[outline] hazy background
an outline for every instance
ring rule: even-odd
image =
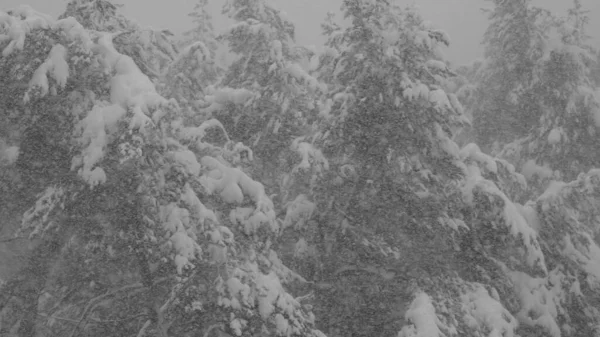
[[[407,4],[416,4],[425,19],[430,21],[436,26],[446,31],[450,36],[452,44],[446,52],[447,59],[456,64],[464,64],[482,56],[482,36],[487,26],[487,19],[481,12],[481,8],[489,6],[489,2],[482,0],[401,0]],[[113,2],[124,4],[123,13],[143,26],[151,26],[158,29],[169,29],[177,34],[191,28],[191,22],[186,15],[193,9],[196,0],[117,0]],[[323,45],[324,39],[320,34],[320,25],[328,11],[339,12],[341,0],[270,0],[273,5],[287,13],[288,18],[296,25],[297,42],[304,45]],[[64,11],[67,0],[0,0],[0,9],[7,9],[23,4],[28,4],[38,11],[57,16]],[[582,0],[583,6],[591,11],[590,16],[591,20],[588,31],[596,45],[600,48],[600,0]],[[558,13],[564,13],[572,4],[572,0],[535,0],[535,5],[547,8]],[[228,23],[220,13],[224,0],[210,0],[210,9],[214,12],[216,29],[221,30],[227,27]]]

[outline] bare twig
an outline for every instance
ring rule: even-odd
[[[187,277],[186,281],[180,284],[180,287],[175,286],[172,290],[169,298],[159,309],[160,313],[163,313],[174,300],[175,300],[176,296],[183,292],[186,287],[193,279],[196,275],[197,273],[195,270],[191,275]],[[160,280],[155,283],[155,284],[159,284]]]
[[[61,317],[48,315],[47,314],[39,313],[38,314],[38,315],[44,317],[48,319],[53,319],[65,321],[74,323],[78,323],[78,320],[76,320],[68,318]]]
[[[92,318],[89,319],[92,321],[98,323],[112,323],[125,321],[129,321],[140,317],[147,316],[147,313],[139,313],[139,314],[129,317],[117,319],[109,320],[103,320]]]
[[[96,306],[101,300],[105,298],[126,290],[139,288],[145,286],[139,282],[134,284],[126,285],[126,286],[119,288],[96,297],[90,300],[88,304],[84,310],[79,320],[79,321],[73,329],[70,335],[72,337],[74,337],[78,329],[80,324],[84,321],[87,316]]]
[[[165,313],[171,303],[176,299],[177,295],[181,293],[185,288],[187,283],[191,282],[196,274],[195,270],[187,279],[186,282],[180,283],[174,286],[171,290],[170,296],[169,297],[162,306],[156,306],[155,309],[158,318],[157,323],[160,330],[163,336],[167,336],[167,332],[173,322],[165,322]]]
[[[132,320],[136,318],[142,317],[148,315],[145,313],[141,313],[130,317],[108,320],[102,320],[94,318],[90,318],[90,320],[96,323],[112,323]],[[75,323],[79,323],[79,320],[63,317],[41,313],[38,313],[39,316],[49,319],[53,319],[65,321]]]

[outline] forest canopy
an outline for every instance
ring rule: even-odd
[[[600,337],[600,157],[596,155],[600,123],[600,53],[585,34],[589,17],[579,0],[565,13],[555,13],[533,6],[530,0],[490,0],[484,60],[456,68],[444,58],[443,50],[452,43],[446,33],[423,19],[416,8],[400,6],[391,0],[343,0],[343,21],[330,13],[320,25],[327,44],[318,49],[297,44],[294,24],[267,0],[226,0],[222,10],[234,24],[223,33],[215,33],[206,0],[197,0],[190,14],[194,27],[180,36],[140,26],[120,13],[120,7],[108,0],[71,0],[57,19],[25,5],[0,12],[0,336],[36,337],[41,336],[227,336],[570,337]],[[223,49],[228,53],[228,64],[219,59]]]

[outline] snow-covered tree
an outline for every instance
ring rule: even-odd
[[[342,12],[350,25],[338,25],[330,14],[322,26],[329,40],[322,53],[295,45],[293,24],[264,0],[229,0],[223,9],[235,23],[221,38],[237,57],[223,75],[215,71],[209,15],[202,0],[194,7],[195,28],[181,53],[168,33],[142,29],[118,13],[118,7],[105,0],[74,0],[58,21],[24,6],[0,15],[0,203],[0,217],[19,224],[17,235],[32,247],[22,268],[0,285],[0,336],[214,336],[324,336],[316,327],[332,336],[467,337],[600,336],[600,281],[599,174],[593,148],[599,103],[593,75],[596,55],[585,38],[586,13],[577,0],[565,18],[554,17],[524,1],[494,1],[486,61],[453,71],[440,51],[450,43],[447,35],[425,22],[414,8],[402,8],[388,0],[343,0]],[[481,113],[480,126],[490,122],[488,112],[506,108],[508,118],[524,122],[523,112],[532,111],[542,117],[529,130],[491,138],[503,141],[525,135],[504,148],[499,158],[488,155],[473,143],[458,147],[456,138],[469,123],[469,112]],[[532,176],[573,181],[539,185]],[[0,242],[13,239],[0,232]]]
[[[315,278],[325,299],[317,306],[329,335],[389,335],[400,330],[404,312],[397,306],[410,300],[412,294],[407,286],[409,281],[444,274],[451,254],[441,251],[452,251],[451,241],[453,218],[459,218],[457,181],[462,177],[458,147],[451,139],[453,131],[468,123],[455,96],[441,89],[445,79],[453,75],[443,59],[440,48],[450,42],[443,32],[427,25],[414,9],[402,9],[386,1],[343,1],[343,14],[351,23],[350,27],[343,29],[330,22],[324,25],[329,38],[319,69],[322,78],[331,87],[319,114],[319,129],[308,143],[313,147],[320,147],[329,163],[329,168],[310,193],[310,199],[316,206],[314,228],[299,240],[298,246],[316,247],[322,257]],[[436,249],[435,258],[424,260],[422,256],[431,256]]]
[[[544,304],[548,313],[554,316],[556,324],[562,336],[600,336],[600,317],[598,307],[600,296],[600,269],[597,262],[600,253],[599,228],[597,224],[598,211],[597,191],[600,183],[597,168],[582,174],[575,180],[567,183],[554,182],[536,201],[535,208],[537,230],[544,243],[543,247],[550,272],[546,280],[534,279],[525,280],[531,285],[538,283],[539,291],[548,293],[544,303],[541,297],[535,305]],[[543,325],[542,320],[530,317],[532,324]]]
[[[384,1],[344,1],[344,13],[353,23],[348,29],[333,28],[321,66],[322,78],[330,79],[328,99],[320,111],[322,119],[309,147],[321,148],[330,168],[308,194],[287,206],[291,222],[304,229],[304,235],[298,241],[294,253],[301,257],[319,256],[314,281],[319,295],[325,298],[316,305],[323,327],[331,336],[359,335],[388,335],[400,330],[400,336],[450,336],[513,335],[532,336],[536,331],[553,336],[569,335],[576,331],[591,332],[595,321],[589,314],[583,322],[573,318],[593,308],[574,290],[581,280],[558,265],[554,254],[546,250],[545,236],[538,231],[545,213],[539,212],[535,203],[517,203],[525,198],[527,182],[510,162],[483,154],[475,143],[460,149],[450,138],[466,122],[456,96],[442,90],[451,74],[438,51],[439,45],[448,43],[443,33],[425,25],[414,10],[403,10]],[[316,166],[320,160],[309,157],[307,162]]]
[[[477,98],[476,92],[477,74],[483,63],[481,60],[477,60],[472,63],[456,67],[456,69],[453,69],[456,75],[445,80],[443,87],[446,92],[455,94],[462,106],[465,107],[464,111],[465,115],[472,124],[463,128],[459,133],[455,135],[454,139],[458,145],[463,146],[476,141],[476,134],[473,125],[473,110],[469,107],[472,107]]]
[[[591,75],[596,61],[595,54],[586,35],[587,15],[577,0],[566,17],[559,19],[548,31],[549,36],[537,75],[539,82],[535,87],[535,96],[531,101],[539,105],[542,112],[540,119],[530,134],[507,145],[500,155],[515,163],[526,176],[544,182],[539,187],[543,188],[549,179],[573,180],[581,173],[598,166],[598,157],[594,155],[594,145],[598,140],[600,96]]]
[[[541,108],[536,102],[532,88],[538,81],[539,62],[545,53],[548,27],[552,24],[553,18],[548,11],[532,6],[531,0],[518,0],[512,1],[492,0],[493,8],[488,11],[489,25],[484,35],[485,51],[485,60],[479,71],[478,76],[475,100],[469,107],[474,118],[474,125],[477,135],[477,142],[488,151],[496,141],[502,145],[518,137],[524,137],[537,122],[541,114]]]
[[[114,4],[108,0],[72,0],[67,5],[66,11],[62,14],[61,18],[73,17],[87,29],[112,33],[115,46],[118,51],[133,58],[147,76],[154,79],[159,77],[165,69],[175,57],[177,53],[176,42],[172,33],[166,30],[158,31],[151,28],[143,28],[118,12],[119,5]]]
[[[206,10],[208,0],[199,0],[190,16],[193,18],[194,28],[184,33],[184,39],[179,43],[180,50],[178,55],[164,72],[161,88],[161,92],[168,97],[176,97],[183,105],[199,107],[197,102],[204,97],[209,86],[217,83],[222,75],[224,70],[217,60],[216,55],[219,44],[216,39],[211,16]]]
[[[524,177],[515,171],[513,166],[504,160],[490,157],[480,152],[473,143],[460,150],[470,173],[462,184],[463,200],[469,205],[462,210],[462,221],[468,229],[465,236],[461,237],[456,255],[458,264],[450,268],[455,274],[420,282],[413,300],[405,316],[409,322],[401,332],[400,336],[412,336],[429,332],[434,336],[478,336],[484,334],[531,336],[597,336],[598,319],[596,305],[598,296],[595,281],[596,265],[592,262],[599,244],[594,237],[597,229],[593,219],[597,211],[594,193],[598,175],[594,170],[569,184],[556,183],[538,198],[523,204],[515,202],[515,191],[525,190],[527,185]]]
[[[535,57],[530,68],[522,68],[524,78],[531,78],[525,99],[540,112],[540,120],[532,124],[529,134],[505,146],[499,155],[512,162],[524,175],[518,175],[512,165],[494,158],[496,170],[500,162],[510,169],[507,173],[523,183],[511,186],[496,180],[495,184],[506,196],[505,205],[514,205],[511,213],[520,214],[522,228],[535,231],[535,246],[542,257],[539,265],[543,267],[536,272],[498,262],[497,254],[485,247],[504,246],[486,239],[478,249],[488,262],[499,267],[500,273],[487,278],[498,292],[500,301],[520,324],[516,332],[523,336],[585,336],[598,334],[598,318],[595,307],[598,296],[594,278],[595,268],[588,262],[594,255],[598,245],[594,220],[596,211],[593,193],[597,179],[595,170],[582,174],[595,165],[595,156],[590,155],[588,144],[594,141],[594,118],[597,105],[590,73],[593,62],[593,52],[585,40],[585,12],[576,0],[574,6],[565,18],[551,18],[545,27],[542,44],[531,52]],[[474,150],[473,159],[480,160],[487,157]],[[511,100],[501,99],[495,103],[499,108]],[[576,180],[569,183],[549,182],[554,179]],[[499,236],[495,232],[493,241],[498,242]],[[488,207],[476,207],[480,213]],[[520,200],[524,205],[511,201]],[[515,299],[511,305],[509,298]]]
[[[289,155],[293,140],[306,134],[311,120],[316,113],[316,95],[326,89],[301,65],[308,55],[305,48],[297,47],[294,42],[294,25],[286,19],[282,13],[269,5],[263,0],[244,0],[242,1],[228,1],[224,7],[224,12],[234,21],[233,25],[221,38],[228,43],[229,49],[236,58],[227,71],[219,84],[204,100],[210,105],[203,110],[221,121],[230,132],[232,140],[244,142],[253,148],[253,155],[263,166],[259,171],[265,173],[270,186],[276,185],[280,164],[289,160],[298,160],[294,155]]]
[[[192,20],[193,28],[183,33],[182,47],[189,45],[196,42],[203,42],[206,47],[211,53],[211,58],[215,59],[218,45],[212,21],[213,19],[212,15],[207,11],[208,0],[198,0],[194,7],[192,12],[188,15]]]
[[[36,246],[22,271],[0,288],[0,328],[2,333],[22,336],[55,335],[126,336],[181,336],[201,333],[207,335],[215,329],[238,335],[323,336],[314,328],[314,317],[301,302],[290,295],[281,284],[297,276],[282,264],[271,244],[280,232],[273,204],[261,184],[229,163],[239,157],[238,148],[230,149],[203,142],[207,129],[220,126],[212,119],[197,125],[183,125],[170,116],[179,114],[176,102],[160,96],[151,80],[136,64],[137,59],[120,52],[113,43],[114,32],[84,28],[73,16],[56,20],[23,6],[7,13],[0,12],[0,72],[8,75],[2,77],[1,96],[13,95],[12,109],[1,109],[2,120],[8,120],[16,128],[35,128],[36,135],[21,142],[17,160],[22,155],[43,156],[45,149],[26,144],[42,137],[46,146],[64,147],[67,166],[58,166],[56,175],[28,182],[42,192],[23,218],[20,231],[33,239]],[[37,160],[42,171],[54,163]],[[18,118],[10,119],[13,110],[17,111]]]

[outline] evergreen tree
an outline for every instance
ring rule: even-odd
[[[541,108],[535,101],[532,87],[538,82],[539,60],[543,57],[547,37],[546,33],[553,20],[549,12],[531,5],[531,0],[506,1],[502,0],[492,0],[493,8],[488,12],[490,23],[484,35],[485,51],[485,61],[479,72],[475,100],[470,107],[474,120],[474,126],[477,133],[477,141],[485,150],[489,150],[496,141],[501,145],[526,135],[537,122],[541,114]]]
[[[577,0],[565,18],[555,17],[525,1],[494,1],[485,62],[452,71],[439,50],[450,43],[446,35],[425,22],[414,8],[402,8],[388,0],[343,0],[342,11],[350,25],[341,27],[330,14],[322,26],[329,40],[322,54],[294,44],[294,25],[264,0],[228,0],[223,11],[236,22],[221,38],[238,58],[223,73],[215,65],[212,30],[205,0],[200,0],[194,10],[195,27],[180,53],[168,33],[142,29],[118,13],[118,7],[105,0],[71,0],[65,13],[58,21],[24,6],[0,15],[0,191],[0,217],[19,222],[17,236],[32,246],[21,269],[0,283],[0,336],[216,336],[324,336],[317,328],[331,336],[468,337],[491,336],[600,336],[600,279],[599,174],[594,153],[599,104],[594,75],[596,54],[584,33],[588,15]],[[472,112],[480,138],[493,117],[488,111],[503,111],[501,118],[528,125],[514,133],[499,132],[483,139],[483,146],[514,140],[495,159],[472,142],[459,149]],[[545,183],[551,179],[566,179],[572,182]],[[0,234],[0,243],[13,238]]]
[[[600,99],[592,77],[592,71],[595,65],[595,55],[585,31],[588,19],[578,0],[565,18],[558,19],[549,31],[552,35],[547,44],[538,73],[539,82],[535,87],[535,99],[530,100],[541,106],[542,113],[539,121],[528,137],[513,142],[504,149],[501,155],[516,163],[528,177],[540,180],[542,184],[536,187],[544,189],[548,179],[569,180],[575,179],[579,174],[597,166],[598,158],[594,154],[594,145],[597,141],[598,115],[600,108]]]
[[[72,0],[67,5],[66,11],[62,14],[61,18],[73,17],[87,29],[94,31],[108,32],[112,33],[115,46],[118,51],[135,59],[136,63],[140,65],[140,69],[148,76],[154,79],[159,78],[164,70],[177,55],[177,47],[172,33],[166,30],[162,31],[157,31],[150,28],[142,28],[134,22],[128,19],[118,12],[119,5],[114,4],[108,0]]]
[[[384,1],[346,1],[343,8],[346,17],[352,20],[352,26],[345,30],[333,27],[328,45],[330,49],[322,59],[323,78],[331,79],[329,100],[320,112],[324,117],[314,138],[328,160],[330,168],[308,197],[291,204],[287,210],[302,224],[315,226],[316,236],[307,230],[296,246],[298,252],[316,250],[321,266],[314,280],[319,295],[326,299],[316,304],[324,329],[331,335],[387,335],[399,330],[401,336],[475,336],[492,333],[503,335],[530,335],[536,330],[554,336],[570,334],[579,329],[588,333],[595,322],[591,314],[583,322],[573,318],[590,309],[590,303],[575,290],[579,280],[571,270],[562,269],[552,252],[546,249],[545,235],[536,231],[544,225],[536,220],[547,215],[534,203],[520,204],[513,201],[522,199],[528,184],[508,161],[487,156],[473,143],[460,150],[451,139],[452,132],[465,123],[457,98],[441,90],[451,73],[436,51],[436,44],[448,43],[442,33],[426,26],[414,11],[402,10]]]
[[[182,46],[186,46],[192,43],[201,41],[211,53],[211,57],[213,60],[216,56],[216,51],[218,46],[212,22],[213,19],[211,14],[207,10],[208,0],[198,0],[194,7],[192,12],[188,16],[192,18],[192,22],[194,26],[192,29],[183,33],[184,38],[182,42]]]
[[[166,70],[162,81],[161,92],[168,97],[173,97],[177,95],[179,102],[197,110],[202,107],[196,103],[203,98],[209,86],[217,83],[222,75],[224,70],[216,59],[216,53],[219,46],[215,36],[212,22],[212,17],[206,10],[208,0],[200,0],[195,6],[193,12],[189,15],[193,18],[194,28],[184,33],[184,38],[180,43],[180,52]]]
[[[281,166],[297,160],[294,154],[290,156],[288,150],[294,139],[305,135],[310,123],[316,112],[316,95],[326,89],[300,65],[306,57],[305,49],[294,46],[294,26],[282,16],[280,12],[267,4],[264,0],[227,1],[223,11],[236,23],[222,37],[228,44],[230,50],[237,58],[228,69],[219,85],[205,100],[209,105],[204,111],[211,114],[221,121],[230,132],[231,138],[236,142],[241,141],[252,147],[254,156],[260,164],[261,169],[256,170],[264,173],[263,181],[270,187],[276,186]]]
[[[458,99],[442,89],[442,82],[452,74],[441,57],[440,47],[449,43],[447,36],[442,32],[427,26],[413,9],[404,10],[386,1],[344,1],[342,8],[345,17],[351,21],[351,27],[342,29],[330,20],[323,26],[329,35],[328,49],[321,59],[320,76],[330,87],[325,103],[321,107],[319,128],[313,137],[306,137],[307,143],[321,147],[330,167],[307,194],[315,206],[313,226],[298,242],[298,247],[315,247],[320,260],[314,278],[323,300],[317,306],[324,329],[332,336],[353,335],[390,335],[400,330],[404,319],[400,304],[409,302],[415,288],[410,283],[446,275],[453,264],[451,223],[462,216],[455,201],[459,190],[454,188],[462,176],[458,147],[451,139],[453,130],[468,123],[462,114]],[[425,261],[422,256],[436,256]],[[295,208],[302,209],[299,201]]]
[[[45,145],[67,147],[67,167],[58,167],[56,176],[30,181],[41,194],[23,217],[21,231],[38,242],[25,268],[0,289],[0,328],[3,334],[15,333],[20,336],[55,335],[124,336],[209,334],[216,329],[236,335],[322,336],[313,326],[314,316],[285,290],[281,283],[296,276],[280,262],[270,243],[279,233],[274,207],[263,186],[228,162],[239,156],[238,149],[229,149],[203,142],[206,129],[217,125],[209,120],[199,125],[182,128],[173,117],[179,114],[177,104],[160,96],[149,78],[140,69],[133,58],[119,52],[112,43],[113,33],[86,29],[72,17],[54,20],[24,6],[9,13],[0,13],[0,24],[9,37],[1,42],[0,72],[10,75],[2,78],[2,95],[13,94],[19,97],[12,108],[23,113],[17,121],[6,117],[7,111],[2,109],[2,120],[9,120],[17,127],[37,126],[37,138],[43,136]],[[20,144],[21,154],[34,159],[45,154],[45,148],[27,145],[26,140]],[[48,169],[51,163],[40,160],[41,170]]]
[[[514,163],[523,173],[529,184],[514,187],[502,186],[502,191],[521,190],[513,192],[511,199],[530,200],[524,206],[516,204],[531,229],[535,229],[544,258],[546,273],[535,274],[513,270],[505,273],[521,294],[520,306],[510,310],[522,325],[518,330],[523,336],[535,335],[538,330],[552,336],[584,336],[597,334],[598,318],[595,307],[597,299],[596,272],[586,261],[595,256],[598,244],[594,222],[589,220],[596,211],[593,194],[596,184],[596,172],[582,173],[597,165],[588,145],[594,141],[594,115],[598,105],[590,75],[594,60],[593,51],[586,42],[585,30],[586,14],[579,1],[574,1],[574,5],[565,18],[553,18],[547,27],[544,45],[540,50],[535,66],[528,76],[536,79],[530,85],[529,101],[539,107],[540,119],[533,127],[528,135],[507,145],[499,155]],[[562,179],[575,181],[568,183],[549,181]]]

